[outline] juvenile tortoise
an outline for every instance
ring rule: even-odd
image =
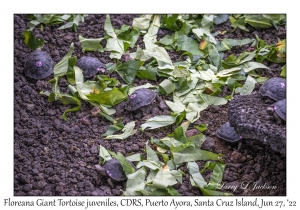
[[[275,119],[278,125],[282,123],[282,119],[284,121],[286,121],[286,99],[284,99],[279,101],[278,101],[273,104],[267,108],[267,110],[268,114],[272,115]]]
[[[136,90],[129,96],[129,100],[127,101],[125,109],[129,110],[130,111],[134,111],[140,108],[148,105],[152,103],[156,97],[157,95],[155,92],[149,89],[145,88],[141,88]]]
[[[119,182],[123,181],[127,179],[127,177],[119,160],[113,158],[105,162],[103,166],[98,165],[100,164],[95,165],[97,173],[101,175],[101,176],[108,177],[107,181],[109,185],[109,186],[113,188],[113,184],[112,181]],[[136,169],[134,165],[129,161],[128,162],[134,167],[132,168]]]
[[[83,56],[85,57],[82,57],[78,60],[77,61],[76,66],[83,70],[83,76],[86,78],[91,78],[97,74],[99,72],[105,72],[105,66],[96,58],[88,56]]]
[[[24,72],[26,76],[37,80],[43,79],[51,75],[53,72],[54,60],[53,62],[52,58],[46,53],[39,48],[29,54],[30,55],[26,58],[24,68]]]
[[[273,77],[275,78],[271,78],[264,83],[260,88],[259,91],[262,96],[266,96],[276,101],[279,101],[286,98],[286,80],[283,78],[277,77]]]

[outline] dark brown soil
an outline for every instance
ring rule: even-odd
[[[174,131],[175,126],[143,132],[139,132],[125,140],[104,140],[102,135],[111,123],[104,118],[91,116],[90,112],[93,107],[86,103],[82,103],[82,110],[78,112],[68,113],[68,121],[61,120],[61,116],[67,107],[59,102],[49,103],[47,98],[38,92],[52,89],[48,82],[53,76],[38,81],[25,77],[23,72],[24,60],[31,51],[24,43],[21,33],[25,30],[28,20],[26,16],[17,14],[14,18],[14,196],[21,196],[27,195],[36,196],[78,196],[121,195],[120,189],[125,189],[121,183],[115,184],[113,189],[107,183],[107,179],[97,174],[95,166],[99,161],[99,152],[98,148],[100,144],[110,150],[127,155],[138,153],[144,154],[145,143],[152,137],[161,138]],[[201,113],[201,118],[196,122],[209,124],[205,134],[207,139],[202,148],[217,153],[223,153],[226,167],[223,179],[224,186],[239,186],[249,184],[247,189],[238,188],[233,195],[259,196],[270,195],[286,195],[286,158],[275,152],[268,146],[263,145],[258,141],[246,140],[239,153],[237,150],[237,145],[224,142],[216,137],[215,133],[218,128],[227,121],[227,105],[217,107],[213,105]],[[44,30],[34,29],[34,34],[43,37],[46,42],[43,49],[51,56],[56,64],[69,50],[70,44],[74,41],[75,47],[74,55],[79,58],[85,55],[91,55],[98,58],[104,63],[112,62],[108,52],[100,53],[82,53],[78,36],[81,35],[88,38],[103,38],[105,15],[94,15],[85,18],[85,22],[79,24],[77,34],[70,29],[59,30],[57,26],[44,26]],[[261,30],[250,28],[250,33],[237,30],[231,33],[230,21],[216,27],[215,31],[227,31],[226,35],[219,35],[215,38],[254,38],[255,33],[269,44],[277,43],[277,37],[282,39],[286,36],[284,28],[278,30],[274,28]],[[123,117],[123,124],[135,120],[137,129],[147,118],[157,115],[168,114],[169,110],[154,108],[150,111],[150,116],[143,116],[141,112],[133,114],[122,109],[121,103],[117,113],[114,117]],[[175,186],[181,194],[190,196],[201,195],[200,189],[191,188],[188,172],[183,178],[183,183]],[[115,28],[120,28],[122,24],[131,25],[133,18],[140,15],[117,14],[111,16],[112,23]],[[267,62],[263,62],[271,69],[258,72],[262,75],[269,77],[279,76],[281,65]],[[251,51],[251,45],[247,45],[240,47],[235,47],[230,51],[226,52],[225,57],[233,53],[238,55],[245,50]],[[251,189],[255,183],[267,186],[276,186],[276,189]],[[61,91],[67,91],[67,83],[65,79],[60,80]],[[186,135],[193,135],[199,132],[191,126]],[[136,79],[134,86],[145,84],[149,81]],[[179,57],[178,53],[170,53],[171,59],[175,62]],[[158,35],[159,39],[169,32],[165,30],[161,30]],[[187,172],[186,166],[182,166],[180,170]],[[110,75],[122,81],[117,74]],[[223,95],[227,95],[229,91],[225,89]],[[138,42],[143,48],[141,37]],[[211,175],[207,173],[206,179]]]

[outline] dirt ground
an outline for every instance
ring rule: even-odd
[[[14,16],[14,196],[116,196],[121,195],[120,189],[124,189],[122,183],[115,183],[113,188],[109,187],[105,178],[98,175],[94,165],[99,162],[99,144],[107,149],[127,155],[135,153],[144,154],[145,143],[152,137],[162,138],[173,131],[175,126],[142,132],[138,132],[125,140],[104,140],[102,135],[111,123],[104,118],[91,116],[90,112],[93,107],[86,103],[82,103],[82,110],[78,112],[67,113],[68,120],[64,121],[61,117],[64,111],[68,107],[59,102],[49,103],[46,96],[38,94],[42,91],[51,90],[51,85],[47,82],[54,76],[52,75],[43,80],[36,80],[26,77],[23,72],[24,60],[31,51],[25,44],[21,33],[25,30],[29,20],[25,15],[18,14]],[[247,139],[238,153],[236,144],[227,143],[216,137],[215,133],[218,128],[227,121],[227,105],[221,106],[212,106],[201,113],[201,117],[196,123],[208,123],[208,128],[204,133],[207,139],[201,148],[217,153],[223,153],[226,166],[223,179],[224,186],[223,191],[233,192],[229,189],[225,189],[225,186],[238,186],[249,184],[246,190],[238,187],[232,194],[236,195],[257,196],[278,195],[282,196],[286,195],[286,158],[275,152],[268,146],[262,144],[258,141]],[[43,48],[57,64],[69,50],[70,44],[74,41],[75,49],[73,54],[79,58],[85,55],[91,55],[98,58],[104,63],[112,62],[108,52],[100,53],[82,53],[78,36],[81,35],[87,38],[96,38],[103,37],[105,16],[93,14],[86,17],[84,23],[80,23],[76,33],[69,29],[59,30],[57,26],[44,26],[44,30],[40,31],[38,27],[33,30],[34,34],[42,37],[46,42]],[[237,29],[233,33],[229,33],[232,29],[228,20],[227,22],[216,27],[215,31],[228,31],[223,35],[218,35],[216,39],[231,38],[254,38],[255,33],[268,44],[277,44],[277,37],[283,40],[286,36],[286,30],[282,27],[259,30],[249,27],[250,31],[246,32]],[[201,190],[191,187],[188,173],[185,174],[182,184],[176,184],[175,188],[184,196],[196,196],[201,195]],[[121,104],[114,117],[123,117],[123,124],[135,120],[137,129],[145,121],[139,113],[131,113],[121,108]],[[118,29],[124,24],[131,25],[133,18],[140,15],[117,14],[119,15],[111,15],[112,25]],[[262,75],[269,77],[279,76],[281,65],[267,62],[263,63],[271,69],[256,72]],[[237,55],[246,50],[253,51],[249,44],[226,52],[225,57],[233,53]],[[157,108],[153,108],[150,114],[154,116],[164,114],[169,114],[170,110],[163,111]],[[68,92],[66,79],[61,79],[59,83],[62,92]],[[180,55],[174,52],[170,52],[171,60],[177,61]],[[134,86],[145,84],[150,81],[136,79]],[[199,132],[190,126],[187,135],[193,135]],[[158,34],[158,39],[170,32],[161,29]],[[111,76],[123,81],[117,74],[113,72]],[[229,90],[225,89],[221,96],[226,96]],[[137,44],[143,47],[141,36]],[[186,166],[181,166],[181,171],[187,172]],[[262,189],[253,188],[254,184],[260,185]],[[165,78],[160,78],[155,84],[159,83]],[[272,189],[263,189],[270,185]],[[207,173],[206,179],[212,174]],[[85,123],[87,118],[90,123]]]

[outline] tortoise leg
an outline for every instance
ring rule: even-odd
[[[109,187],[114,188],[114,185],[110,177],[109,179],[108,177],[107,182],[109,186]]]
[[[242,142],[241,140],[238,144],[237,152],[238,150],[240,152],[242,146]]]
[[[282,124],[282,120],[275,111],[273,114],[273,115],[275,119],[277,124],[279,125]]]

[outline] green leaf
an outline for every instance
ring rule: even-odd
[[[151,118],[145,122],[145,123],[141,125],[141,129],[144,130],[147,128],[152,129],[158,128],[170,125],[176,122],[176,117],[174,116],[162,115],[158,115],[160,116],[156,116],[152,118]]]
[[[216,25],[217,25],[221,24],[225,22],[229,19],[229,15],[227,14],[218,14],[220,15],[216,15],[213,20]]]
[[[81,15],[77,14],[79,15],[71,15],[72,18],[71,18],[70,22],[69,22],[64,25],[63,25],[57,29],[64,29],[72,27],[73,31],[77,32],[77,28],[79,24],[79,22],[84,22],[84,17],[88,15]]]
[[[218,68],[216,69],[220,69],[221,65],[221,58],[219,53],[218,52],[217,47],[216,49],[215,45],[211,44],[208,45],[209,57],[210,59],[212,64]]]
[[[147,83],[144,85],[132,87],[129,89],[128,94],[129,95],[130,95],[135,91],[142,88],[150,88],[148,89],[153,88],[155,88],[155,86],[149,83]]]
[[[81,108],[81,104],[79,100],[75,97],[68,94],[61,93],[57,92],[52,92],[49,97],[48,101],[51,102],[58,99],[59,100],[65,105],[70,105],[68,104],[77,105],[76,107],[72,108],[66,109],[62,116],[62,119],[67,120],[66,114],[69,112],[75,112],[80,110]]]
[[[174,68],[170,57],[165,48],[157,46],[154,46],[148,49],[144,50],[144,53],[148,53],[146,54],[150,57],[154,57],[157,61],[159,70],[160,69],[172,69]]]
[[[144,160],[139,162],[136,167],[139,168],[143,166],[145,166],[153,170],[159,169],[162,165],[162,164],[159,160],[157,155],[146,143],[146,148],[147,160]]]
[[[188,138],[188,141],[194,143],[195,146],[200,148],[202,144],[206,139],[206,136],[205,135],[201,133],[202,134],[195,135]]]
[[[213,105],[223,105],[227,103],[227,100],[223,98],[214,96],[212,96],[205,94],[200,94],[201,99],[208,105],[206,106]]]
[[[173,31],[177,31],[181,28],[180,27],[177,23],[177,19],[179,15],[177,14],[173,14],[171,15],[162,15],[161,26],[162,28],[166,28]]]
[[[135,169],[134,168],[123,155],[119,152],[117,154],[113,156],[115,159],[119,160],[122,166],[124,173],[125,171],[126,176],[135,172]]]
[[[146,143],[146,148],[147,160],[157,162],[155,163],[160,163],[160,162],[156,153],[154,153],[156,152],[152,150],[151,147],[149,147]]]
[[[102,164],[107,161],[113,158],[111,156],[109,153],[104,147],[100,145],[99,148],[99,155],[102,159],[103,157],[104,162]]]
[[[245,24],[245,18],[244,16],[240,17],[237,19],[232,16],[229,17],[231,24],[231,25],[234,29],[235,30],[236,28],[240,28],[241,30],[249,32],[247,31],[249,31],[245,26],[246,22]]]
[[[164,144],[170,148],[178,147],[182,146],[183,143],[179,141],[174,139],[175,138],[166,137],[160,140],[160,141],[164,143]]]
[[[69,52],[62,58],[62,60],[55,65],[53,70],[54,72],[54,78],[60,77],[64,76],[67,72],[69,68],[69,60],[71,57],[74,51],[74,45],[75,44],[71,43]]]
[[[137,166],[135,167],[140,168],[144,166],[147,167],[152,170],[155,170],[160,168],[161,166],[162,165],[153,161],[148,160],[145,160],[138,162]]]
[[[181,103],[179,101],[175,102],[176,103],[166,100],[165,101],[166,103],[172,111],[176,114],[178,114],[184,111],[185,110],[185,106]]]
[[[125,49],[126,51],[128,47],[132,48],[134,47],[139,37],[140,33],[138,29],[134,28],[124,25],[122,25],[122,26],[117,36],[118,36],[118,39],[120,39],[124,41],[124,46],[126,45],[127,47],[124,47],[124,51]],[[122,28],[126,28],[125,27],[127,28],[123,31],[122,32]]]
[[[208,37],[208,41],[209,41],[214,44],[216,44],[216,41],[212,34],[210,32],[213,25],[213,15],[204,15],[202,20],[201,22],[201,26],[203,27],[194,29],[192,31],[200,40],[204,38],[206,36]]]
[[[113,122],[113,123],[114,124],[109,126],[107,131],[101,136],[108,136],[112,135],[117,131],[119,131],[123,129],[124,128],[124,124],[122,123],[121,119],[119,119],[116,121],[111,117],[110,116],[105,114],[102,112],[100,112],[101,115]],[[112,119],[109,119],[110,118]]]
[[[170,170],[171,175],[179,182],[182,184],[182,172],[178,170]]]
[[[177,183],[176,179],[173,177],[167,165],[164,165],[166,166],[161,167],[157,173],[154,179],[153,180],[153,184],[152,186],[158,189],[165,189],[169,186],[171,186]]]
[[[149,28],[151,19],[153,15],[142,15],[141,17],[135,18],[133,20],[132,26],[145,33],[148,29]]]
[[[227,69],[219,71],[216,76],[219,77],[229,77],[235,74],[243,68],[234,67],[234,68]]]
[[[134,130],[135,125],[135,121],[133,121],[128,123],[127,123],[122,130],[123,132],[122,134],[114,135],[110,135],[105,137],[104,139],[125,139],[130,136],[135,134],[136,132],[136,130]]]
[[[104,38],[99,38],[95,39],[93,38],[89,39],[82,37],[84,36],[79,35],[79,40],[81,44],[82,51],[85,52],[91,51],[92,52],[96,51],[103,52],[104,52],[104,49],[100,43]]]
[[[187,168],[190,175],[191,175],[190,178],[192,185],[192,186],[196,186],[200,188],[205,188],[207,186],[207,182],[205,181],[203,177],[199,171],[199,168],[196,162],[188,162],[187,164]]]
[[[160,43],[167,46],[169,45],[173,45],[174,43],[174,37],[175,33],[171,34],[173,35],[166,35],[162,38],[159,40],[159,44]]]
[[[201,124],[197,126],[194,126],[195,128],[201,132],[205,132],[203,131],[207,130],[207,124]]]
[[[251,93],[254,89],[256,81],[254,78],[249,75],[248,76],[244,85],[242,85],[244,86],[240,88],[236,88],[236,92],[239,93],[241,94],[239,95],[246,95]]]
[[[272,27],[272,26],[277,24],[282,20],[282,16],[279,14],[263,14],[259,15],[247,14],[249,15],[245,15],[245,22],[254,27],[255,28],[267,28]]]
[[[88,94],[86,96],[87,98],[92,101],[97,102],[100,104],[111,106],[113,106],[121,102],[127,98],[128,97],[126,91],[122,89],[118,89],[114,87],[112,89],[105,92],[102,92],[98,94],[92,94],[94,93]]]
[[[143,169],[145,168],[141,168],[139,169],[133,173],[127,175],[126,190],[124,193],[124,195],[140,195],[142,194],[138,192],[141,191],[145,188],[145,180],[144,182],[146,175],[146,171]]]
[[[130,60],[128,61],[123,63],[119,65],[118,65],[116,70],[122,78],[128,85],[132,85],[132,83],[133,83],[138,70],[142,66],[143,62],[141,61]]]
[[[234,39],[228,39],[226,38],[224,39],[216,45],[216,47],[219,52],[222,51],[230,50],[232,47],[236,46],[240,46],[245,45],[251,43],[252,43],[256,40],[254,39],[250,39],[248,38],[240,40]]]
[[[174,38],[176,41],[175,45],[176,47],[176,51],[181,51],[188,52],[194,55],[198,55],[202,57],[204,57],[204,53],[203,52],[199,50],[199,43],[194,40],[193,38],[189,37],[181,32],[176,32],[175,34],[175,38]]]
[[[175,88],[176,88],[174,84],[168,79],[166,79],[159,84],[159,88],[161,92],[168,95],[169,94],[173,92],[174,92]]]
[[[208,69],[207,70],[203,70],[199,71],[199,78],[206,81],[212,81],[216,79],[216,76],[212,70]]]
[[[238,67],[241,67],[243,69],[245,73],[247,73],[255,69],[260,69],[264,68],[265,69],[269,69],[268,67],[261,63],[255,62],[248,62],[244,63],[240,66]]]
[[[210,180],[208,184],[211,190],[212,189],[218,189],[220,186],[221,180],[222,182],[223,175],[226,165],[221,163],[216,163],[213,169],[213,172],[210,178]]]
[[[144,79],[156,81],[157,80],[156,76],[157,72],[157,67],[153,67],[149,65],[144,66],[140,67],[140,68],[137,72],[136,76],[140,78],[140,79]]]
[[[105,32],[112,38],[107,39],[107,43],[105,49],[107,51],[111,51],[110,57],[120,59],[125,50],[124,47],[124,41],[119,39],[118,38],[113,27],[111,23],[110,16],[106,14],[106,18],[104,28]]]
[[[175,129],[174,134],[174,138],[180,142],[185,143],[187,142],[187,140],[184,129],[182,128],[184,127],[179,126]]]
[[[286,65],[284,65],[281,69],[281,71],[280,76],[284,78],[286,78]]]
[[[211,152],[191,147],[189,147],[179,151],[172,152],[172,150],[171,150],[174,160],[175,164],[177,165],[181,164],[185,162],[188,162],[200,160],[218,160],[219,158],[219,156]]]
[[[138,152],[137,154],[132,154],[134,155],[128,156],[126,158],[127,160],[132,162],[137,161],[141,161],[141,156]]]
[[[30,49],[35,50],[38,48],[42,48],[44,44],[44,40],[43,39],[39,39],[34,36],[31,31],[24,31],[23,33],[24,39],[25,37],[24,41],[25,43]]]

